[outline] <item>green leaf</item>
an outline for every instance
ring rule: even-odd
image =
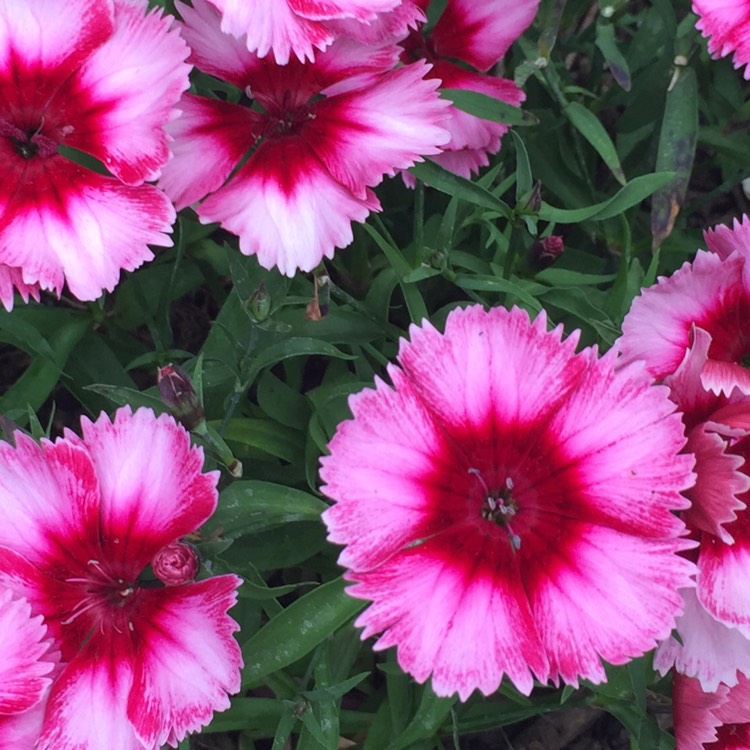
[[[630,91],[632,83],[628,64],[625,58],[618,48],[615,37],[615,28],[613,24],[605,22],[600,19],[597,25],[596,32],[596,45],[602,53],[612,75],[617,82],[626,92]]]
[[[298,522],[319,520],[321,513],[328,507],[326,503],[304,492],[285,486],[257,480],[236,481],[221,492],[216,512],[202,528],[203,537],[220,533],[224,538],[233,539],[247,533],[253,533],[279,525]]]
[[[168,413],[168,409],[160,397],[147,392],[120,386],[112,386],[105,384],[94,384],[84,387],[88,390],[104,396],[114,403],[119,406],[129,405],[136,408],[143,406],[153,409],[156,414],[164,413]]]
[[[490,192],[473,182],[450,172],[434,162],[427,160],[422,163],[414,165],[410,170],[413,175],[427,184],[447,194],[465,201],[478,207],[497,212],[505,218],[510,218],[512,214],[510,207]]]
[[[577,102],[572,102],[564,108],[563,112],[572,124],[591,145],[597,152],[620,184],[625,185],[627,181],[620,163],[616,148],[609,135],[599,119],[593,112]]]
[[[424,690],[422,700],[418,709],[412,720],[400,736],[388,746],[388,750],[403,750],[410,747],[416,742],[429,738],[435,735],[448,716],[451,710],[457,701],[458,697],[443,698],[436,696],[428,684]]]
[[[488,95],[464,89],[440,89],[440,96],[453,102],[456,107],[462,111],[480,118],[513,126],[530,126],[539,124],[539,119],[531,113]]]
[[[245,664],[242,681],[243,689],[258,684],[267,676],[297,661],[308,654],[335,631],[363,609],[367,602],[354,599],[345,593],[345,582],[340,577],[323,585],[298,599],[282,612],[273,618],[244,644],[242,651]]]
[[[693,166],[696,150],[698,131],[698,92],[695,72],[689,68],[680,68],[674,85],[667,91],[665,109],[659,139],[656,166],[656,171],[673,171],[675,176],[670,182],[655,193],[652,200],[651,221],[651,229],[653,238],[652,247],[657,248],[671,233],[685,197]]]
[[[543,202],[539,214],[540,218],[547,221],[565,224],[579,223],[588,220],[602,220],[613,217],[634,206],[666,185],[674,179],[674,172],[659,172],[637,177],[629,182],[612,197],[599,203],[584,208],[572,209],[562,209],[551,206]]]

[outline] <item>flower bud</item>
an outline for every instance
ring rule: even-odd
[[[267,318],[270,313],[271,307],[271,298],[262,281],[248,302],[248,309],[250,313],[257,322],[262,322]]]
[[[167,586],[178,586],[192,581],[198,572],[199,558],[197,551],[193,545],[183,542],[174,542],[160,549],[152,560],[152,568],[157,578]]]
[[[205,414],[198,400],[196,392],[188,375],[182,368],[171,364],[158,369],[157,380],[158,388],[162,399],[169,408],[172,414],[189,430],[193,430],[204,418]]]
[[[564,244],[562,236],[552,235],[550,236],[536,240],[532,246],[531,251],[531,262],[534,268],[538,270],[542,270],[552,265],[562,254],[564,250]]]

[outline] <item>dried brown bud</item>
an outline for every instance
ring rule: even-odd
[[[162,548],[154,557],[152,561],[152,568],[157,578],[167,586],[178,586],[192,581],[198,572],[199,564],[199,556],[193,545],[183,542],[174,542]]]

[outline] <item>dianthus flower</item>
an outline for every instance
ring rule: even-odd
[[[169,233],[176,213],[163,192],[144,182],[155,179],[168,156],[167,137],[163,128],[181,94],[188,86],[187,46],[160,11],[147,12],[147,0],[75,0],[63,3],[50,0],[0,1],[0,207],[0,301],[10,310],[14,286],[25,300],[46,288],[59,294],[66,281],[73,296],[88,301],[115,287],[122,269],[132,270],[153,256],[146,243],[170,246]],[[82,166],[98,160],[110,174]]]
[[[58,657],[47,635],[41,616],[32,617],[29,602],[16,596],[7,588],[0,586],[0,747],[18,750],[29,750],[35,746],[41,730],[46,701]]]
[[[185,95],[180,105],[183,114],[168,127],[174,138],[174,159],[165,167],[161,184],[179,209],[203,199],[195,209],[202,223],[216,222],[240,237],[240,250],[246,255],[255,254],[263,268],[275,267],[290,277],[297,270],[309,271],[353,239],[351,221],[362,222],[381,206],[371,188],[399,169],[408,168],[423,155],[436,154],[449,135],[439,124],[445,118],[447,102],[438,99],[436,80],[423,80],[429,67],[422,63],[391,70],[398,55],[395,47],[371,48],[352,41],[339,40],[308,65],[293,61],[283,67],[248,52],[244,43],[220,32],[218,13],[203,0],[195,0],[192,8],[176,3],[185,21],[183,32],[192,49],[191,60],[201,69],[238,87],[255,100],[260,110],[205,97]],[[229,177],[251,149],[252,154],[233,176]]]
[[[654,664],[663,674],[673,666],[679,672],[699,680],[704,690],[715,691],[720,684],[735,686],[739,674],[750,675],[750,599],[745,584],[750,562],[750,375],[742,363],[750,350],[750,280],[748,221],[705,233],[710,252],[699,251],[692,263],[686,263],[669,278],[661,277],[656,286],[643,290],[623,322],[623,335],[616,345],[622,353],[623,364],[641,359],[652,376],[670,388],[670,397],[682,411],[688,439],[686,450],[695,455],[696,484],[685,493],[692,505],[682,516],[698,544],[696,587],[685,591],[686,609],[676,624],[680,640],[670,637],[658,648]]]
[[[340,35],[358,38],[368,43],[394,41],[406,35],[408,28],[424,18],[420,8],[407,0],[336,0],[322,3],[317,0],[255,0],[251,3],[240,0],[209,0],[221,13],[221,31],[244,40],[248,50],[262,58],[272,53],[278,65],[287,65],[292,54],[300,62],[314,59],[316,49],[323,51]]]
[[[673,685],[674,730],[676,741],[675,750],[747,750],[750,746],[750,680],[743,679],[735,686],[731,688],[721,684],[716,691],[708,693],[703,691],[698,681],[675,673]]]
[[[207,724],[214,711],[229,707],[228,695],[240,688],[241,653],[232,633],[239,628],[226,613],[236,600],[237,576],[225,575],[166,587],[144,572],[159,551],[196,530],[216,509],[216,473],[202,474],[202,450],[191,447],[188,433],[165,414],[157,418],[149,409],[120,409],[112,422],[104,414],[95,422],[82,420],[82,439],[69,432],[55,442],[36,443],[17,431],[15,448],[0,443],[0,582],[29,600],[34,615],[42,615],[50,635],[61,652],[61,671],[52,684],[37,750],[158,750],[165,742],[175,747],[185,734]]]
[[[524,92],[512,81],[484,73],[501,60],[509,48],[531,23],[538,8],[539,0],[448,0],[443,13],[430,33],[426,35],[421,30],[413,31],[403,45],[406,50],[403,60],[426,59],[433,66],[427,77],[440,79],[442,89],[462,89],[483,94],[515,106],[521,105],[525,98]],[[461,176],[468,177],[489,163],[488,155],[497,153],[508,125],[476,117],[454,107],[445,126],[450,130],[451,140],[433,160]],[[431,0],[416,0],[417,4],[426,12]],[[456,64],[455,59],[467,65]],[[407,174],[407,182],[413,182]]]
[[[713,58],[720,58],[733,53],[733,64],[736,69],[745,66],[744,78],[750,78],[750,19],[750,7],[747,0],[692,0],[693,11],[700,17],[695,27],[708,39],[708,49]]]
[[[322,461],[323,492],[337,502],[323,514],[330,541],[345,546],[339,558],[352,596],[373,602],[356,621],[366,637],[382,632],[375,649],[397,646],[398,663],[421,683],[431,675],[436,694],[466,697],[476,688],[488,695],[497,689],[504,674],[526,695],[533,689],[533,679],[578,684],[579,677],[599,682],[606,678],[601,659],[620,665],[648,650],[669,633],[682,606],[678,588],[688,586],[694,565],[676,553],[686,547],[683,522],[671,512],[688,504],[679,493],[692,482],[692,457],[677,455],[684,444],[683,428],[664,388],[655,387],[639,365],[616,371],[614,355],[599,356],[595,347],[576,352],[577,332],[562,340],[562,327],[548,332],[543,312],[531,323],[525,311],[472,307],[449,314],[443,335],[428,323],[410,330],[411,342],[401,341],[397,365],[387,368],[393,387],[381,383],[349,399],[353,418],[340,424]]]

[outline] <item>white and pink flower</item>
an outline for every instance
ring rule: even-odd
[[[524,93],[513,81],[486,74],[488,70],[502,59],[511,45],[530,25],[538,9],[539,0],[486,0],[480,3],[473,0],[448,0],[440,17],[431,32],[425,35],[421,29],[413,31],[402,45],[405,49],[403,60],[425,59],[433,66],[427,77],[441,79],[441,89],[460,89],[476,92],[518,107],[525,99]],[[467,178],[489,163],[489,155],[499,152],[502,137],[509,129],[508,125],[476,117],[454,108],[446,125],[452,136],[444,152],[432,158],[447,169]],[[426,13],[431,0],[416,0]],[[412,179],[406,174],[407,183],[413,183]]]
[[[735,68],[745,67],[744,78],[750,78],[750,10],[750,3],[746,0],[692,0],[693,11],[700,17],[696,26],[708,40],[708,50],[715,59],[733,54],[733,63]]]
[[[175,746],[185,735],[207,724],[215,711],[229,707],[228,695],[240,689],[241,654],[233,634],[239,627],[226,613],[236,600],[237,576],[227,575],[167,587],[145,574],[148,564],[181,537],[192,533],[215,511],[217,473],[203,474],[201,449],[191,447],[188,433],[165,414],[157,418],[149,409],[120,409],[112,422],[104,414],[95,422],[82,420],[82,439],[69,432],[56,442],[42,441],[41,445],[16,432],[16,447],[0,443],[0,582],[29,601],[33,615],[43,617],[48,633],[61,653],[61,669],[51,688],[37,750],[156,750],[166,743]]]
[[[63,3],[46,0],[31,0],[22,3],[0,0],[0,159],[4,173],[0,185],[0,301],[10,309],[15,287],[26,300],[44,288],[60,294],[65,282],[75,297],[87,301],[116,286],[122,270],[133,270],[153,256],[147,244],[167,245],[175,213],[164,193],[145,182],[156,179],[169,155],[165,125],[188,82],[187,47],[169,20],[158,11],[147,12],[147,0],[75,0]],[[82,164],[99,164],[90,170]]]
[[[316,50],[323,51],[340,36],[358,39],[366,43],[380,43],[397,41],[408,33],[408,29],[424,19],[422,12],[416,5],[408,0],[328,0],[322,3],[317,0],[255,0],[251,3],[244,0],[208,0],[221,14],[221,31],[237,38],[243,38],[247,49],[262,58],[272,54],[278,65],[286,65],[292,56],[300,62],[314,59]]]
[[[683,605],[677,589],[690,586],[695,565],[677,554],[692,544],[681,537],[686,527],[672,512],[689,504],[679,493],[692,483],[692,457],[678,455],[685,442],[682,424],[663,387],[654,387],[640,365],[615,371],[615,358],[588,348],[576,353],[577,333],[563,340],[561,326],[548,333],[544,313],[531,323],[525,311],[473,307],[449,314],[444,335],[428,324],[410,329],[411,342],[402,341],[397,365],[387,369],[393,386],[382,383],[349,399],[354,418],[339,425],[322,464],[323,491],[336,502],[323,515],[331,542],[344,545],[339,561],[352,585],[349,594],[372,602],[356,622],[366,637],[381,633],[375,649],[397,646],[400,666],[422,683],[430,676],[437,695],[494,693],[505,673],[523,694],[531,692],[534,679],[577,684],[581,677],[598,683],[606,679],[601,660],[620,665],[646,652],[669,634]]]
[[[247,51],[243,42],[221,33],[218,14],[205,0],[195,0],[193,8],[177,3],[185,22],[183,33],[193,49],[191,60],[201,69],[238,87],[262,107],[261,111],[207,97],[185,95],[181,103],[182,115],[167,128],[174,138],[174,157],[164,169],[160,183],[179,209],[201,201],[194,209],[203,223],[217,222],[240,238],[240,251],[255,256],[264,268],[276,267],[290,277],[298,270],[309,271],[353,240],[352,221],[363,222],[371,211],[381,210],[372,188],[397,170],[408,168],[425,155],[437,153],[450,136],[439,124],[445,119],[447,103],[436,96],[437,80],[424,80],[429,67],[422,63],[393,70],[398,54],[396,47],[369,48],[353,41],[339,40],[308,65],[294,60],[284,67]],[[248,152],[252,152],[246,162],[232,175]]]

